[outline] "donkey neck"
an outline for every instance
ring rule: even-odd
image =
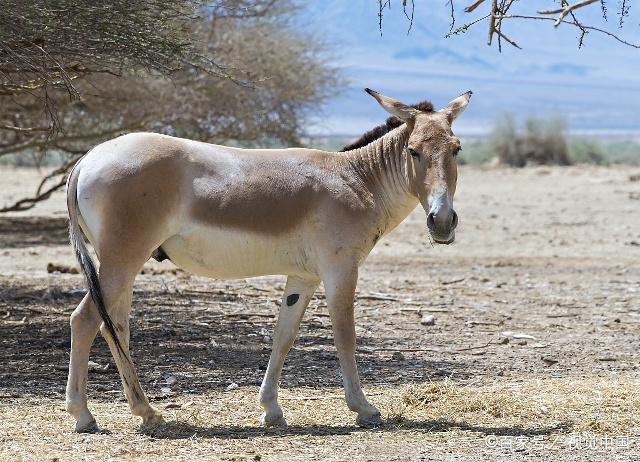
[[[418,203],[418,199],[411,193],[410,178],[411,174],[407,156],[406,147],[410,133],[409,127],[404,124],[365,146],[345,153],[350,165],[365,187],[372,195],[376,204],[379,205],[387,219],[391,228],[400,223]]]

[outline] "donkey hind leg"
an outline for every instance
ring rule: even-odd
[[[326,294],[328,308],[332,324],[335,344],[342,372],[346,402],[350,410],[357,412],[357,424],[363,427],[376,427],[383,424],[379,410],[369,403],[361,388],[355,357],[356,343],[356,338],[354,318],[354,298],[358,274],[356,269],[351,268],[347,265],[346,269],[339,269],[331,272],[323,278]]]
[[[320,281],[316,279],[304,279],[297,277],[289,276],[285,288],[273,338],[273,346],[268,365],[260,390],[259,400],[265,412],[261,418],[261,424],[268,426],[286,426],[287,424],[283,416],[283,412],[278,402],[278,387],[285,358],[292,346],[297,335],[302,317]]]
[[[134,279],[142,264],[128,268],[101,263],[99,278],[108,311],[125,354],[118,349],[113,339],[104,325],[100,326],[101,332],[108,344],[120,374],[124,389],[132,414],[141,417],[144,424],[155,424],[164,422],[161,413],[151,406],[144,392],[141,387],[137,373],[133,364],[129,350],[130,337],[129,320]]]
[[[89,293],[87,294],[71,316],[71,350],[68,379],[66,393],[66,410],[76,419],[75,432],[99,432],[100,430],[87,406],[87,394],[86,390],[88,370],[89,352],[100,326],[101,320]]]

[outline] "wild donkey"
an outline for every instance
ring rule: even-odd
[[[224,280],[282,273],[288,277],[275,330],[273,348],[260,392],[263,425],[286,425],[277,397],[282,366],[297,334],[302,316],[321,280],[324,284],[349,409],[356,412],[359,426],[381,425],[380,412],[368,402],[360,387],[355,358],[356,346],[353,305],[358,269],[380,237],[392,231],[420,202],[427,215],[427,226],[434,241],[445,244],[453,242],[457,219],[452,203],[457,181],[456,157],[461,141],[452,134],[451,123],[468,105],[472,92],[461,95],[439,112],[424,106],[422,111],[367,89],[382,107],[398,119],[398,127],[362,147],[338,153],[307,149],[249,150],[209,144],[150,133],[129,134],[98,145],[78,162],[68,178],[67,191],[71,241],[90,289],[71,317],[72,344],[65,407],[76,419],[76,432],[100,431],[87,406],[86,385],[90,346],[100,328],[116,361],[132,414],[142,417],[144,424],[163,422],[162,414],[150,405],[142,389],[129,353],[129,319],[134,278],[148,258],[168,258],[181,268],[196,274]],[[92,243],[100,262],[99,275],[84,244],[83,235]]]

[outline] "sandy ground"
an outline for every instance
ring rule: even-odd
[[[145,429],[130,415],[104,341],[98,338],[92,352],[93,368],[89,378],[90,407],[109,434],[73,435],[71,418],[62,410],[69,348],[68,316],[84,294],[80,275],[46,271],[47,263],[75,266],[67,240],[63,194],[25,213],[0,217],[0,460],[538,460],[636,460],[640,459],[640,181],[634,181],[640,169],[575,166],[569,168],[461,169],[456,204],[461,221],[455,245],[431,247],[425,233],[424,213],[418,209],[394,233],[380,242],[362,269],[357,304],[358,359],[365,389],[390,422],[377,430],[360,430],[341,397],[340,378],[323,291],[319,290],[305,316],[299,337],[284,367],[282,403],[291,427],[281,430],[258,427],[257,389],[267,364],[273,326],[285,278],[268,277],[239,281],[207,280],[178,271],[169,263],[149,263],[136,282],[131,343],[143,386],[170,423],[161,428]],[[2,168],[0,172],[0,202],[7,203],[30,191],[38,174],[34,171]],[[170,374],[179,379],[170,391],[162,391]],[[435,325],[422,325],[421,318],[435,315]]]

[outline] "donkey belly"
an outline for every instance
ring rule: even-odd
[[[288,275],[309,273],[309,264],[301,237],[295,234],[280,236],[261,235],[239,230],[197,225],[170,238],[162,244],[162,249],[176,265],[194,274],[219,279],[233,279],[276,274]]]

